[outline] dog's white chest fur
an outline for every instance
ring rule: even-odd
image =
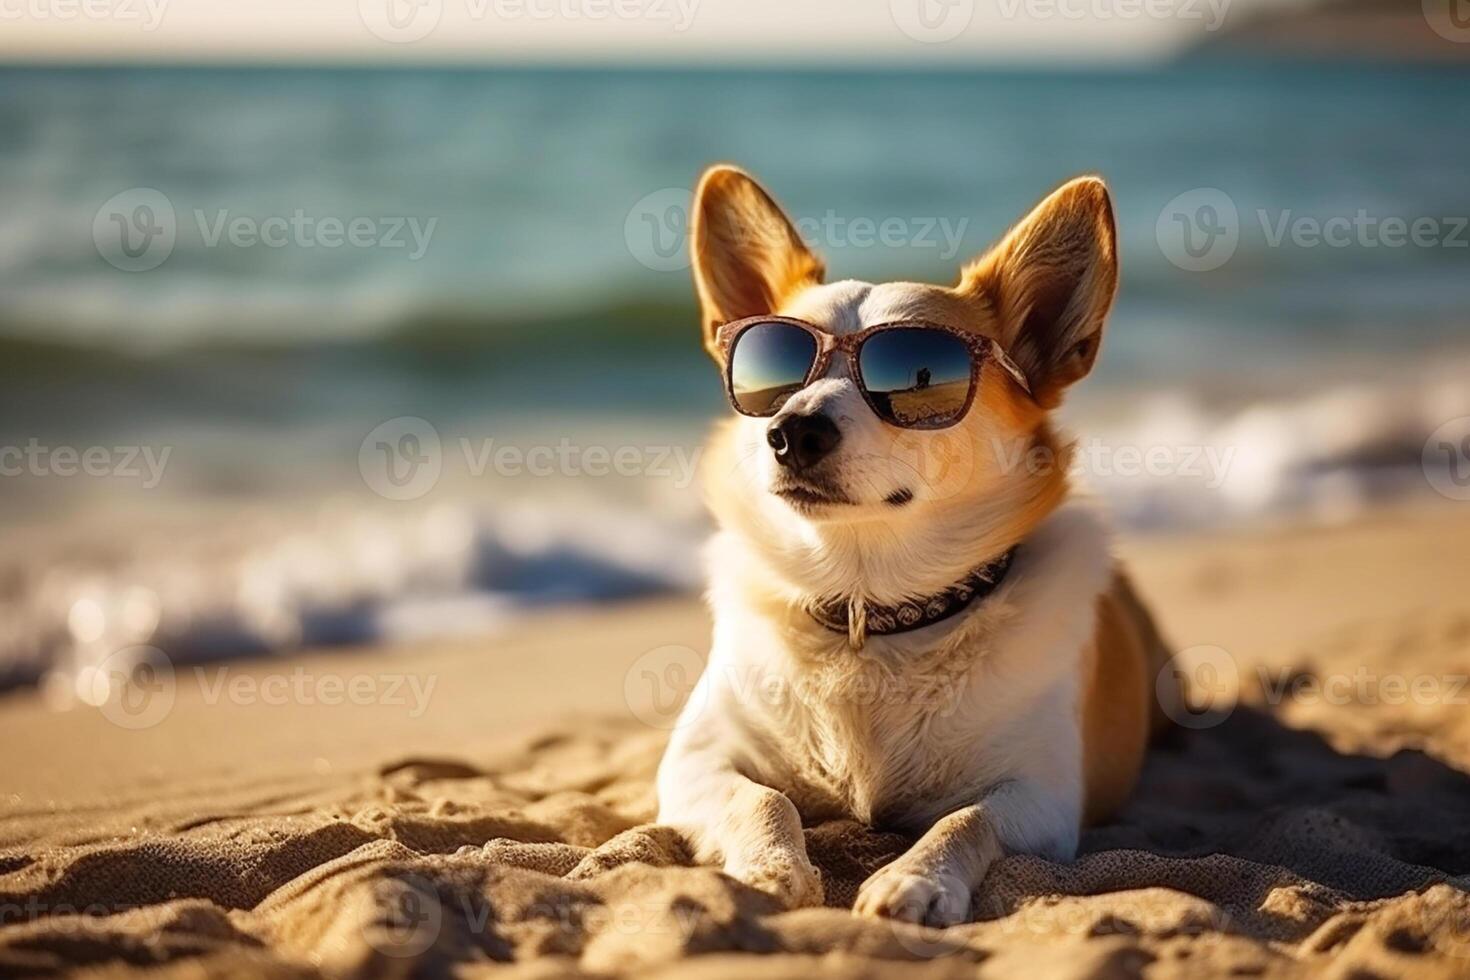
[[[787,676],[796,703],[765,717],[776,722],[782,760],[769,775],[788,779],[797,808],[814,816],[849,816],[874,825],[922,827],[959,804],[978,786],[1002,777],[991,761],[968,744],[976,733],[955,718],[973,701],[971,655],[984,650],[985,638],[928,649],[894,639],[874,638],[859,652],[821,636],[820,643],[830,655]],[[1004,618],[1005,610],[995,609],[996,618]]]
[[[711,545],[712,595],[716,619],[714,648],[698,701],[719,723],[720,736],[750,779],[786,792],[805,816],[815,819],[839,816],[906,829],[921,828],[997,784],[1039,768],[1068,793],[1081,795],[1076,665],[1092,628],[1096,598],[1107,585],[1110,562],[1104,529],[1088,508],[1073,504],[1054,513],[1024,544],[1006,582],[992,596],[953,619],[912,633],[870,637],[859,651],[791,605],[734,535],[719,535]]]

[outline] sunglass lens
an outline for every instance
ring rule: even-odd
[[[744,414],[756,416],[774,415],[788,397],[802,388],[817,354],[816,340],[809,332],[785,322],[758,323],[743,330],[737,337],[731,354],[730,373],[731,394],[737,408]]]
[[[970,393],[972,360],[970,349],[960,338],[942,331],[923,328],[897,328],[876,333],[863,343],[858,357],[862,382],[882,418],[895,425],[920,428],[945,426],[957,421],[966,406]]]

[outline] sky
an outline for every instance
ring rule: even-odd
[[[1250,10],[1303,0],[0,0],[0,62],[40,62],[553,63],[781,64],[946,62],[1064,60],[1099,62],[1157,59],[1205,38]]]

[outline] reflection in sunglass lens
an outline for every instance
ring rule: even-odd
[[[969,397],[971,380],[971,351],[961,339],[944,331],[922,328],[898,328],[878,332],[863,343],[859,356],[859,366],[862,382],[881,416],[892,424],[908,427],[940,427],[957,421]]]
[[[747,415],[766,416],[774,414],[785,400],[803,387],[808,373],[816,357],[817,347],[815,338],[805,330],[787,323],[774,322],[758,324],[741,331],[731,352],[730,383],[733,399],[739,410]]]

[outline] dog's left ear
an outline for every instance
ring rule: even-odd
[[[1115,223],[1109,194],[1102,179],[1083,176],[1066,183],[1041,202],[988,253],[964,269],[958,291],[988,303],[998,316],[1001,343],[1026,373],[1038,402],[1049,409],[1059,403],[1066,388],[1090,372],[1099,350],[1105,321],[1116,291],[1118,276]]]
[[[822,282],[824,263],[806,247],[796,229],[768,193],[751,176],[730,165],[718,165],[704,172],[694,196],[692,223],[692,257],[695,282],[701,304],[705,346],[712,356],[719,357],[714,340],[718,326],[743,317],[774,313],[783,300],[802,287]]]

